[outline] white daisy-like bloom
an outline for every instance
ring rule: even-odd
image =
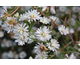
[[[19,53],[19,57],[22,59],[26,57],[27,55],[25,51],[23,51]]]
[[[6,31],[8,32],[6,33],[10,33],[11,30],[12,32],[12,27],[8,24],[4,23],[2,26],[2,28]]]
[[[50,10],[51,14],[55,14],[56,13],[54,7],[52,6],[50,6]],[[47,6],[39,6],[37,7],[42,7],[42,11],[44,11],[49,7]]]
[[[13,44],[15,47],[15,43],[14,43],[10,40],[3,39],[3,42],[1,43],[1,47],[8,47],[8,48],[12,46]]]
[[[47,6],[39,6],[37,7],[42,7],[42,11],[45,11],[47,8]]]
[[[46,48],[43,43],[38,43],[34,48],[33,52],[36,53],[40,53],[46,50]]]
[[[58,17],[52,16],[49,17],[57,24],[60,24],[61,22]]]
[[[8,9],[12,9],[12,7],[10,6],[4,6],[2,7],[4,10],[5,13],[7,10]]]
[[[15,26],[14,25],[13,32],[15,35],[20,34],[24,34],[24,32],[27,33],[28,31],[28,27],[30,26],[26,26],[26,23],[23,23],[19,24]]]
[[[80,43],[77,45],[80,46]]]
[[[45,17],[43,17],[40,19],[40,23],[41,22],[44,24],[48,24],[52,21],[51,20]]]
[[[73,28],[68,29],[70,30],[69,33],[73,34],[75,32]]]
[[[78,7],[74,6],[73,8],[72,6],[72,11],[75,13],[80,11],[80,7]]]
[[[54,8],[53,7],[52,5],[50,8],[50,10],[51,14],[55,14],[56,12]]]
[[[12,58],[10,59],[14,58],[14,53],[11,51],[9,51],[7,56],[9,57],[7,58]]]
[[[7,40],[4,38],[1,44],[1,47],[5,47]]]
[[[26,23],[22,24],[24,23],[20,24],[19,24],[15,26],[14,25],[13,32],[15,34],[14,37],[16,39],[15,42],[18,42],[18,45],[24,45],[25,43],[25,41],[26,43],[29,38],[28,37],[29,35],[28,30],[28,26],[26,26]]]
[[[5,44],[1,43],[1,47],[5,47]]]
[[[4,32],[2,31],[0,31],[0,38],[4,36]]]
[[[45,25],[42,29],[41,27],[39,28],[38,29],[35,33],[38,40],[42,41],[46,41],[50,39],[51,37],[50,33],[52,32],[48,29],[50,28],[47,28]]]
[[[25,43],[25,41],[26,43],[29,38],[27,37],[28,35],[29,34],[25,33],[23,34],[19,35],[21,34],[18,35],[14,35],[15,40],[16,38],[15,42],[18,42],[18,46],[19,45],[23,46]]]
[[[76,41],[78,45],[79,47],[80,45],[80,41]]]
[[[13,15],[18,18],[19,17],[19,13],[17,11],[17,13]]]
[[[72,54],[70,56],[69,57],[67,53],[66,56],[67,58],[64,59],[76,59],[76,55],[75,57],[74,53],[70,53]]]
[[[60,6],[59,9],[61,12],[65,12],[67,8],[64,6]]]
[[[8,54],[7,52],[3,52],[2,55],[3,60],[4,59],[8,59],[7,53]]]
[[[6,5],[7,9],[12,9],[12,7],[11,6],[7,6]]]
[[[29,59],[33,59],[30,55]]]
[[[27,20],[28,17],[27,14],[23,13],[25,14],[20,14],[19,21],[22,21]]]
[[[4,16],[5,11],[4,11],[3,7],[0,7],[0,18]]]
[[[8,33],[12,31],[13,26],[16,25],[17,20],[15,23],[15,18],[11,17],[7,17],[7,19],[3,25],[2,24],[2,28],[8,32]]]
[[[58,50],[60,46],[57,41],[58,40],[53,39],[52,38],[50,43],[47,43],[47,47],[54,52],[54,50],[55,52],[57,48]]]
[[[11,47],[13,44],[14,43],[10,40],[7,40],[5,44],[6,47]]]
[[[69,28],[65,28],[65,26],[64,25],[60,25],[58,28],[59,32],[63,35],[65,35],[69,34]]]
[[[28,18],[28,20],[29,22],[34,20],[35,21],[40,19],[41,18],[40,15],[41,17],[40,12],[37,12],[37,10],[32,10],[32,8],[30,12],[29,9],[27,13],[26,11],[26,14]]]
[[[35,57],[35,59],[47,59],[48,54],[47,56],[46,52],[41,52],[43,53],[38,53]]]

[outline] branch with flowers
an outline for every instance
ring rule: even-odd
[[[1,40],[0,41],[1,45],[1,49],[2,49],[0,52],[1,52],[1,56],[0,58],[19,58],[36,59],[68,59],[74,59],[79,58],[79,54],[80,50],[79,51],[80,41],[78,41],[79,37],[79,33],[78,29],[80,25],[79,19],[79,12],[78,10],[80,7],[59,6],[60,7],[50,6],[16,6],[18,7],[12,6],[3,6],[1,7],[0,20],[0,36]],[[9,52],[4,52],[7,51]],[[11,9],[12,11],[11,13]],[[74,15],[75,14],[77,15]],[[69,55],[71,56],[68,56]]]

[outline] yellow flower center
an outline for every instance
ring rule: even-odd
[[[51,47],[55,47],[53,46],[56,44],[52,43],[50,45]]]
[[[15,23],[14,22],[14,19],[12,19],[8,22],[11,24]]]
[[[43,22],[46,23],[46,22],[43,18]]]
[[[24,31],[22,27],[20,30],[19,28],[19,33],[23,34]]]
[[[44,37],[46,36],[46,33],[44,32],[40,34]]]
[[[40,57],[42,60],[44,58],[42,54]]]

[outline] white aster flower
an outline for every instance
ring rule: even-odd
[[[30,55],[29,59],[33,59]]]
[[[11,30],[12,32],[12,29],[10,25],[5,23],[2,25],[2,28],[7,31],[8,34]]]
[[[55,14],[56,13],[54,7],[55,6],[50,6],[50,9],[51,14]],[[49,8],[48,6],[39,6],[37,7],[42,7],[42,11],[44,11]]]
[[[2,28],[8,32],[8,33],[12,31],[13,26],[16,25],[17,20],[16,22],[15,19],[16,18],[8,17],[7,18],[7,19],[3,25],[2,24]]]
[[[23,51],[19,53],[19,57],[22,59],[26,57],[27,56],[26,52]]]
[[[40,15],[41,17],[40,12],[37,12],[37,10],[32,10],[32,8],[30,12],[29,9],[27,13],[26,11],[26,15],[28,16],[28,20],[29,22],[34,20],[35,21],[40,19],[41,18]]]
[[[73,28],[70,28],[70,29],[69,33],[73,34],[75,32]]]
[[[56,12],[53,6],[51,6],[50,9],[51,14],[55,14]]]
[[[52,16],[49,17],[57,24],[60,24],[61,22],[58,17]]]
[[[10,59],[14,58],[14,53],[11,51],[9,51],[8,54],[8,58],[12,58]]]
[[[60,6],[59,9],[61,12],[65,12],[67,8],[64,6]]]
[[[19,13],[17,11],[17,13],[13,15],[18,18],[19,17]]]
[[[79,47],[80,45],[80,41],[76,41],[78,45]]]
[[[27,14],[23,13],[25,14],[20,14],[19,21],[22,21],[27,20],[28,17]]]
[[[64,25],[60,25],[58,28],[59,32],[63,35],[65,35],[69,34],[69,28],[65,28],[65,26]]]
[[[67,53],[66,56],[67,58],[65,59],[76,59],[76,55],[75,57],[74,53],[71,53],[71,54],[69,57]]]
[[[0,31],[0,38],[4,36],[4,32],[2,31]]]
[[[7,6],[6,5],[7,9],[12,9],[12,7],[11,6]]]
[[[2,58],[4,59],[8,59],[8,58],[7,54],[9,53],[5,52],[3,53],[2,54]]]
[[[36,53],[40,53],[45,51],[46,50],[48,49],[42,44],[44,43],[38,43],[34,48],[33,52],[34,51]]]
[[[21,23],[23,24],[19,24],[15,26],[14,25],[13,32],[15,34],[14,37],[16,39],[15,42],[18,42],[19,45],[24,45],[25,43],[25,41],[26,43],[29,38],[27,37],[29,36],[28,29],[28,25],[27,27],[25,22],[25,24]]]
[[[45,17],[43,17],[40,19],[40,23],[41,22],[44,24],[49,24],[51,20]]]
[[[80,11],[80,7],[78,7],[74,6],[73,8],[72,6],[72,11],[75,13]]]
[[[45,11],[47,8],[47,6],[39,6],[37,7],[42,7],[42,11]]]
[[[28,30],[28,26],[26,26],[26,23],[22,23],[20,24],[19,24],[15,26],[14,25],[13,32],[14,34],[15,32],[15,35],[19,34],[23,34],[27,32]]]
[[[13,43],[12,42],[11,40],[7,40],[5,44],[6,47],[11,47]]]
[[[3,39],[3,42],[1,43],[1,47],[8,47],[8,48],[12,46],[13,45],[15,44],[10,40]]]
[[[0,9],[0,18],[4,16],[4,12],[5,13],[3,8],[1,6]]]
[[[48,54],[47,56],[46,52],[42,52],[41,55],[39,52],[35,57],[35,59],[47,59]]]
[[[25,43],[25,41],[26,43],[29,38],[27,37],[28,35],[29,34],[25,33],[21,35],[19,34],[20,35],[15,35],[14,38],[16,39],[15,42],[18,42],[18,45],[24,45]]]
[[[52,31],[49,31],[49,27],[48,29],[45,25],[42,29],[41,27],[39,28],[38,29],[35,33],[37,37],[38,40],[42,41],[46,41],[50,39],[51,37],[50,32]]]
[[[1,47],[5,47],[6,45],[7,40],[4,38],[1,44]]]
[[[55,51],[57,50],[55,49],[59,49],[59,45],[60,46],[57,41],[58,40],[53,39],[52,38],[50,43],[47,43],[48,48],[54,52]]]

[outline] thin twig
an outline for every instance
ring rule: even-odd
[[[4,17],[5,18],[12,15],[13,14],[18,10],[20,6],[18,6],[12,13]]]
[[[76,44],[76,43],[70,35],[68,33],[68,37],[72,40],[72,42]]]

